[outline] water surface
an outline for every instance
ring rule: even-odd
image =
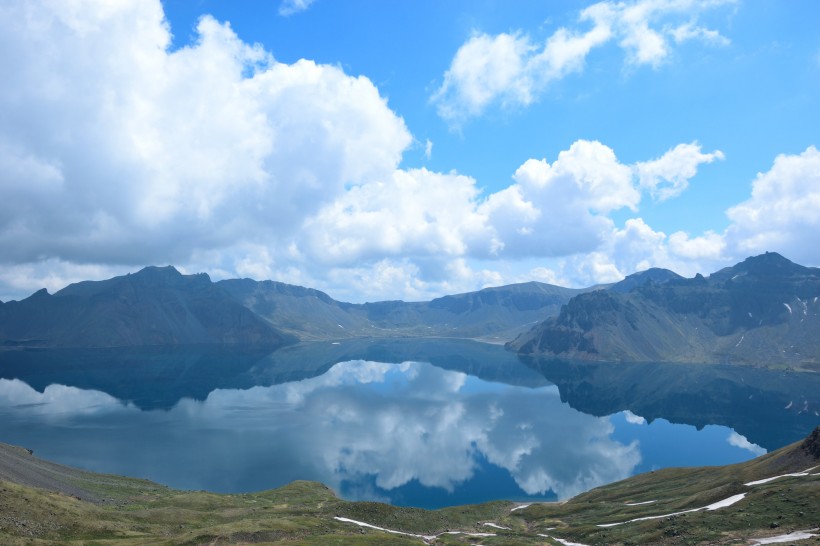
[[[89,469],[151,479],[177,488],[235,492],[269,489],[300,478],[324,482],[347,499],[367,499],[429,508],[504,498],[518,500],[563,498],[643,471],[670,466],[720,464],[743,461],[801,437],[816,423],[818,383],[812,376],[776,373],[744,375],[735,370],[654,366],[650,370],[561,362],[522,361],[499,347],[463,341],[419,340],[358,341],[315,343],[269,351],[262,348],[231,350],[202,347],[169,350],[11,351],[0,355],[0,441],[31,447],[41,457]],[[736,415],[736,399],[754,397],[758,414],[771,416],[750,426],[745,415]],[[667,392],[659,392],[654,381],[663,381]]]

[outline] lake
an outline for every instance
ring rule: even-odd
[[[702,365],[590,363],[521,359],[498,346],[458,340],[405,339],[309,343],[277,349],[202,347],[77,350],[11,350],[0,353],[0,441],[30,448],[41,457],[90,470],[150,479],[176,488],[228,492],[245,492],[274,488],[298,479],[322,481],[344,498],[431,508],[499,499],[524,500],[558,500],[641,472],[672,466],[713,465],[740,462],[803,438],[820,420],[820,382],[819,375]]]

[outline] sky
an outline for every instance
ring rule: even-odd
[[[207,272],[214,280],[239,277],[276,280],[321,289],[341,301],[417,300],[530,280],[575,287],[611,282],[648,267],[666,267],[684,275],[706,274],[768,250],[807,266],[820,266],[820,5],[812,0],[630,0],[618,1],[375,0],[3,0],[0,9],[0,300],[21,299],[44,287],[53,292],[74,281],[107,278],[152,265],[173,265],[185,273]]]

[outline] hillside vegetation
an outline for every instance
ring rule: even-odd
[[[820,525],[820,426],[807,439],[745,463],[723,467],[671,469],[648,473],[593,490],[565,502],[519,506],[504,501],[430,511],[366,502],[345,502],[319,483],[296,482],[276,490],[236,495],[220,495],[198,491],[176,491],[148,481],[91,473],[43,461],[21,448],[0,444],[0,539],[3,544],[152,544],[523,544],[749,544],[751,539],[799,531],[809,534]]]

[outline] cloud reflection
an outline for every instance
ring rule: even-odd
[[[637,442],[626,445],[610,438],[614,429],[609,419],[585,415],[561,403],[556,386],[529,388],[486,382],[460,372],[442,370],[426,363],[410,362],[395,364],[357,360],[337,364],[322,376],[285,384],[241,390],[215,390],[203,401],[184,399],[169,411],[140,411],[103,393],[53,385],[40,394],[20,381],[0,380],[0,410],[7,412],[22,404],[41,404],[36,411],[24,410],[31,420],[56,414],[85,424],[71,439],[77,446],[97,429],[115,424],[123,432],[95,439],[102,452],[82,455],[101,458],[87,465],[95,469],[148,477],[174,486],[234,491],[270,488],[297,479],[319,480],[339,490],[344,482],[348,495],[379,496],[413,482],[451,492],[478,475],[481,465],[488,462],[506,470],[526,495],[554,492],[560,499],[629,476],[641,459]],[[162,467],[158,467],[152,452],[160,446],[164,453]],[[370,491],[371,482],[381,491]]]

